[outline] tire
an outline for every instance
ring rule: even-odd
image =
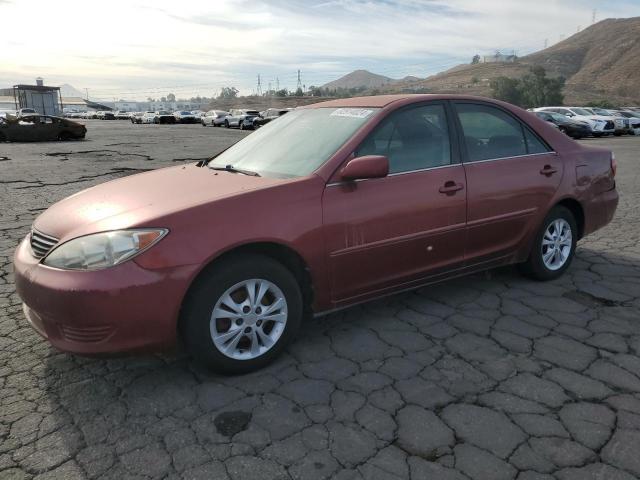
[[[225,124],[224,122],[225,128],[230,128],[229,122],[226,120],[225,119]]]
[[[603,133],[594,133],[593,136],[597,138],[601,138],[603,135]]]
[[[548,213],[536,235],[529,257],[526,262],[520,266],[523,273],[531,278],[541,281],[553,280],[560,277],[569,267],[574,257],[578,234],[577,224],[573,213],[564,206],[556,206]],[[545,262],[543,256],[553,248],[553,244],[549,246],[543,245],[543,242],[552,242],[556,240],[552,231],[557,231],[559,225],[563,234],[566,229],[570,229],[571,236],[568,240],[566,233],[560,237],[560,253],[552,255],[549,262]],[[561,237],[565,238],[564,245]]]
[[[68,132],[62,131],[58,136],[58,140],[61,141],[68,141],[73,139],[72,135]]]
[[[201,121],[201,123],[202,127],[206,127],[206,125],[204,121]]]
[[[239,129],[241,130],[245,130],[244,123],[245,122],[241,121],[239,123]]]
[[[247,373],[264,367],[274,360],[295,336],[299,328],[303,313],[303,303],[301,290],[293,274],[280,263],[268,257],[255,254],[247,254],[222,260],[204,272],[189,291],[181,314],[180,329],[187,351],[199,362],[218,373],[229,374]],[[245,283],[256,279],[263,285],[271,284],[261,303],[254,303],[248,315],[232,314],[230,309],[221,303],[226,295],[238,306],[249,300]],[[285,319],[284,323],[260,319],[260,308],[267,308],[275,303],[275,298],[284,298],[284,307],[275,310],[281,318]],[[239,332],[226,340],[220,349],[213,340],[213,335],[223,335],[232,331]],[[256,348],[265,350],[261,352],[251,352],[252,341],[247,332],[253,333]],[[214,319],[214,311],[230,312],[231,318],[219,317]],[[260,338],[276,342],[269,346],[263,341],[258,342],[258,332],[262,332]],[[223,347],[228,347],[227,354],[222,351]],[[243,308],[250,309],[247,304]]]

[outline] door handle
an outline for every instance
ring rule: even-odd
[[[540,171],[540,174],[548,176],[550,176],[557,172],[557,169],[549,165],[545,165]]]
[[[464,187],[462,184],[453,182],[454,181],[447,181],[444,185],[439,188],[439,192],[444,194],[451,195],[458,191],[463,189]]]

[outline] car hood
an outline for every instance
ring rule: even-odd
[[[140,226],[155,226],[162,227],[167,225],[153,225],[154,220],[194,207],[251,191],[282,183],[288,180],[248,176],[243,174],[212,170],[192,165],[171,167],[134,175],[108,182],[77,193],[58,202],[41,214],[34,222],[34,228],[43,233],[64,240],[96,232]]]

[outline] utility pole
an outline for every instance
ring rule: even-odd
[[[302,86],[300,70],[297,70],[297,84],[296,91],[301,90],[302,90]]]
[[[279,91],[280,90],[279,83],[279,77],[276,77],[276,91]]]
[[[272,93],[272,85],[271,80],[268,85],[268,95],[271,95]]]
[[[594,8],[592,12],[592,23],[593,25],[596,21],[597,11],[598,10]]]

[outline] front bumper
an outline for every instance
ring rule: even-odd
[[[27,319],[34,329],[58,349],[79,354],[96,354],[143,350],[161,350],[171,347],[176,341],[177,320],[183,297],[196,266],[176,267],[170,269],[150,270],[141,267],[133,260],[111,268],[94,272],[60,270],[44,266],[32,255],[27,237],[19,246],[14,255],[14,266],[16,289],[24,303],[23,308]]]

